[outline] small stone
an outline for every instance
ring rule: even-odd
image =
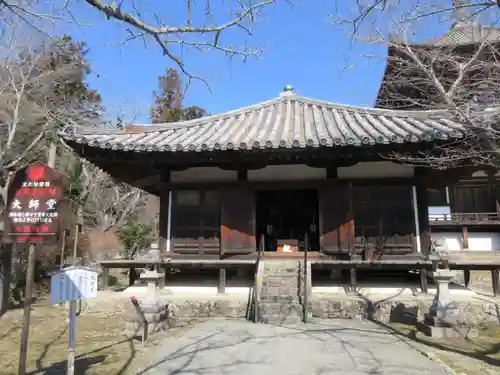
[[[438,361],[438,358],[434,352],[426,352],[425,355],[430,359],[434,361]]]

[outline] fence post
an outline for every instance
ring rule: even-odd
[[[135,296],[131,296],[131,301],[134,306],[136,311],[140,318],[143,326],[143,330],[142,343],[146,343],[148,339],[148,322]]]

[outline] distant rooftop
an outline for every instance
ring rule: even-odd
[[[500,28],[495,28],[473,23],[458,23],[458,24],[442,36],[432,39],[420,44],[425,45],[443,46],[441,47],[475,44],[484,42],[491,43],[495,43],[500,42]]]

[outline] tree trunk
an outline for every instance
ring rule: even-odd
[[[10,300],[10,286],[12,278],[12,262],[13,248],[12,244],[4,244],[0,248],[0,317],[6,312],[9,306]]]
[[[47,165],[52,168],[55,168],[56,161],[57,155],[57,144],[53,142],[51,142],[49,146],[49,148],[47,156]]]
[[[135,283],[135,268],[130,268],[128,272],[128,282],[129,286],[133,286]]]

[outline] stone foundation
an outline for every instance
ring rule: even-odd
[[[373,319],[386,323],[393,322],[412,324],[424,320],[424,314],[429,312],[432,301],[431,297],[423,297],[404,299],[395,299],[378,301],[357,297],[319,296],[315,295],[310,303],[310,309],[313,317],[320,318]],[[218,317],[244,319],[247,313],[247,299],[228,296],[222,298],[192,299],[183,299],[169,295],[161,295],[158,297],[167,304],[169,325],[177,325],[181,322],[192,319]],[[459,311],[459,325],[465,325],[472,327],[482,324],[500,324],[500,318],[497,300],[481,300],[477,298],[466,298],[456,300]],[[104,301],[100,298],[88,301],[87,311],[91,312],[128,311],[133,311],[133,307],[129,299],[125,297],[112,300]]]
[[[425,314],[429,312],[432,304],[432,298],[417,298],[410,300],[398,300],[394,299],[388,300],[376,301],[359,298],[328,299],[315,297],[312,303],[312,313],[314,317],[329,318],[372,319],[386,323],[393,322],[397,322],[407,324],[415,324],[419,321],[423,321]],[[500,314],[497,312],[498,308],[498,303],[491,301],[485,301],[477,299],[468,299],[466,300],[457,300],[458,310],[458,324],[473,327],[482,324],[500,324]]]

